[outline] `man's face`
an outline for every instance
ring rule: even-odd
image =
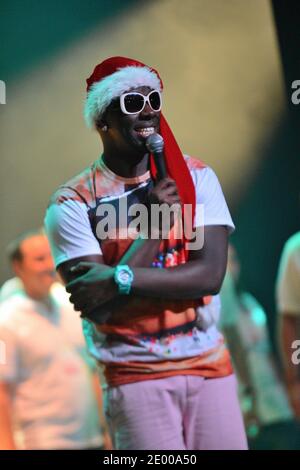
[[[105,114],[105,120],[108,126],[108,130],[105,137],[110,140],[111,144],[120,152],[139,154],[144,155],[146,151],[145,142],[150,133],[159,132],[160,112],[154,111],[147,102],[142,112],[134,114],[124,114],[120,108],[120,101],[119,98],[111,103]],[[129,90],[131,91],[140,93],[147,96],[152,89],[146,86],[142,86]]]
[[[22,281],[27,292],[34,298],[41,299],[47,296],[51,286],[55,280],[56,276],[52,257],[48,240],[46,236],[41,234],[42,235],[35,235],[23,241],[20,247],[22,255],[22,259],[19,261],[15,261],[13,266],[16,273]]]

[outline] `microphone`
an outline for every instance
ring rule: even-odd
[[[160,180],[167,177],[167,171],[165,162],[164,151],[163,153],[164,147],[164,141],[161,135],[157,133],[153,133],[147,138],[146,142],[146,146],[150,153],[152,153],[154,158],[155,164],[157,171],[157,179]]]

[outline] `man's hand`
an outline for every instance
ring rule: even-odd
[[[118,290],[113,278],[114,274],[114,268],[93,262],[79,262],[77,265],[71,268],[71,272],[77,276],[77,277],[66,285],[66,289],[71,295],[70,300],[74,305],[75,310],[82,312],[83,316],[88,316],[89,312],[115,298],[118,294]]]
[[[170,207],[174,205],[178,205],[177,210],[180,208],[181,202],[178,192],[177,186],[175,181],[169,177],[166,177],[158,182],[148,194],[148,208],[151,212],[151,206],[156,206],[157,211],[159,205],[165,204]],[[174,212],[170,212],[170,220],[165,220],[164,216],[162,221],[157,220],[157,222],[154,217],[150,218],[150,214],[149,213],[150,227],[151,229],[158,230],[160,235],[166,232],[167,234],[174,224]],[[157,223],[159,224],[157,227]]]
[[[180,204],[181,203],[177,187],[175,180],[171,179],[170,177],[166,177],[158,182],[148,194],[150,204],[161,204],[165,203],[169,205],[169,206],[176,203]]]

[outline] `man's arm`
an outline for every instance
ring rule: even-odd
[[[251,371],[248,359],[248,352],[239,328],[239,320],[240,322],[243,315],[240,297],[237,291],[236,283],[228,265],[226,274],[221,291],[221,314],[219,324],[220,328],[224,334],[239,377],[245,388],[253,393]]]
[[[132,287],[133,294],[151,297],[159,297],[173,299],[196,299],[203,296],[215,294],[219,292],[225,274],[227,259],[228,231],[226,227],[220,226],[207,226],[204,231],[204,246],[201,250],[190,251],[189,261],[187,263],[165,269],[141,268],[133,268],[134,276]]]
[[[79,300],[77,295],[75,302],[73,295],[69,298],[74,304],[75,310],[81,311],[83,315],[98,323],[105,321],[115,309],[119,310],[122,306],[130,301],[130,296],[118,296],[117,289],[113,282],[105,292],[106,296],[109,295],[101,306],[96,301],[94,295],[89,296],[85,293]],[[120,262],[124,264],[129,264],[131,267],[136,266],[150,266],[159,249],[160,240],[142,239],[136,239],[122,258]],[[81,276],[95,264],[99,267],[105,268],[104,259],[102,255],[94,254],[95,255],[84,256],[72,259],[58,266],[58,271],[65,284],[66,284]],[[87,312],[86,301],[93,299],[93,305],[89,303]],[[86,264],[88,264],[88,269],[85,268]]]
[[[156,269],[150,267],[159,246],[159,240],[141,239],[135,240],[129,250],[119,262],[119,264],[127,264],[133,269],[134,278],[130,295],[140,295],[157,298],[174,299],[196,299],[202,296],[214,294],[219,291],[226,269],[228,234],[228,228],[222,225],[205,226],[204,246],[201,250],[191,251],[189,261],[185,264],[170,268]],[[85,315],[90,311],[118,298],[118,290],[114,281],[114,268],[103,265],[103,257],[99,254],[94,256],[77,258],[59,265],[59,271],[65,281],[68,282],[67,291],[71,293],[70,299],[74,306]],[[171,205],[180,203],[175,182],[167,178],[158,183],[154,188],[150,196],[150,205],[154,203]],[[128,296],[122,296],[121,301],[128,302]]]
[[[150,267],[158,251],[161,240],[143,239],[139,238],[133,241],[133,242],[120,261],[119,264],[126,264],[132,267]],[[58,266],[58,271],[61,277],[66,284],[78,276],[76,272],[71,270],[81,262],[93,262],[105,266],[107,266],[102,255],[95,254],[93,255],[78,257],[65,262]]]
[[[0,450],[14,450],[16,449],[13,436],[12,425],[12,409],[11,396],[10,392],[9,387],[6,383],[0,381]]]
[[[132,244],[119,262],[119,264],[126,264],[132,267],[150,267],[152,262],[158,251],[161,239],[153,239],[149,238],[138,238],[132,242]],[[180,202],[175,182],[169,178],[165,178],[156,184],[148,196],[148,209],[150,209],[152,204],[166,204],[171,206]],[[65,283],[70,282],[85,270],[73,271],[71,270],[81,262],[93,262],[104,265],[104,259],[102,255],[98,254],[92,254],[87,256],[76,257],[59,265],[58,271]],[[89,224],[85,212],[73,214],[73,218],[81,220],[86,223],[81,229],[81,234],[86,243],[92,244],[86,241],[90,234]],[[48,231],[51,235],[54,226],[56,233],[58,224],[64,222],[66,217],[58,211],[58,214],[48,220]],[[73,205],[72,208],[78,211],[78,207]],[[57,221],[53,225],[53,219]],[[90,238],[94,241],[94,236]],[[149,218],[150,226],[151,222]]]
[[[135,240],[129,250],[122,258],[118,264],[128,264],[134,270],[134,279],[131,290],[133,294],[155,297],[176,298],[194,298],[217,293],[221,286],[225,273],[227,257],[228,232],[226,227],[220,226],[205,227],[204,235],[205,241],[203,249],[190,252],[190,258],[187,263],[165,269],[154,269],[150,267],[159,245],[159,240],[145,240],[141,239]],[[59,266],[58,270],[65,282],[69,282],[72,278],[76,277],[72,268],[83,262],[98,263],[103,268],[108,267],[104,264],[102,255],[92,255],[71,260]]]
[[[156,298],[175,299],[196,299],[202,296],[216,294],[220,289],[226,269],[228,236],[227,228],[222,226],[210,226],[205,228],[205,240],[203,248],[191,253],[190,261],[178,266],[165,269],[133,267],[134,279],[132,285],[132,294]],[[67,290],[71,295],[70,299],[77,310],[88,316],[91,311],[118,297],[118,290],[114,280],[114,268],[93,262],[81,262],[76,266],[74,271],[79,277],[67,284]],[[120,296],[121,300],[127,301],[128,296]]]

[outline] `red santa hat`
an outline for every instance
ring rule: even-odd
[[[141,86],[148,86],[153,89],[163,90],[163,84],[159,73],[153,68],[147,66],[139,61],[124,57],[117,56],[108,58],[96,66],[90,77],[86,80],[87,84],[87,95],[84,112],[86,124],[90,127],[95,126],[95,121],[103,114],[105,110],[113,100],[131,89]],[[192,178],[182,153],[170,128],[162,113],[161,112],[160,123],[160,133],[164,140],[164,151],[168,175],[176,181],[178,190],[183,206],[190,205],[192,220],[185,224],[185,230],[192,228],[195,211],[195,190]],[[150,168],[152,176],[155,177],[156,173],[153,157],[151,155]]]

